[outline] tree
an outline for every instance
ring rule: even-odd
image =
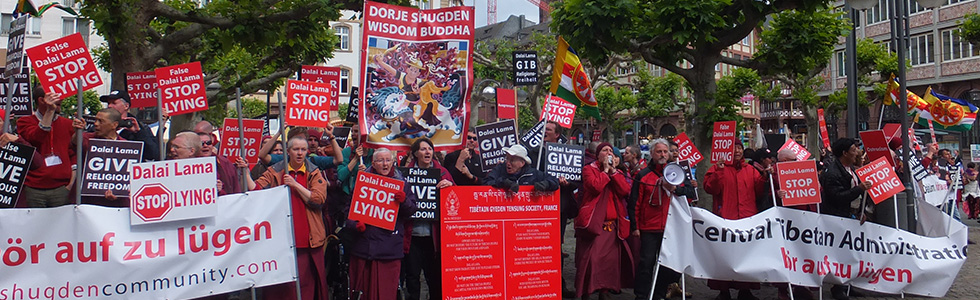
[[[704,154],[709,148],[708,135],[710,124],[705,119],[707,115],[705,110],[715,106],[715,94],[718,88],[715,78],[715,64],[724,63],[741,67],[753,67],[749,62],[723,56],[721,51],[740,41],[759,26],[771,14],[792,9],[810,11],[828,4],[826,0],[796,0],[774,1],[736,0],[674,0],[652,1],[630,0],[583,0],[562,2],[553,13],[553,29],[579,50],[579,54],[593,62],[606,62],[611,56],[624,53],[635,55],[650,63],[657,65],[684,78],[687,82],[696,105],[690,113],[686,129]]]
[[[968,14],[959,22],[960,28],[958,31],[959,36],[970,42],[973,46],[980,46],[980,15],[973,13]]]
[[[518,103],[518,128],[530,128],[540,119],[544,98],[547,94],[550,87],[556,46],[558,37],[548,32],[532,32],[525,40],[507,39],[492,39],[476,41],[476,45],[474,53],[474,71],[477,84],[474,87],[472,100],[477,101],[490,101],[479,95],[482,89],[494,83],[507,83],[511,81],[513,52],[524,50],[536,51],[538,58],[538,84],[526,87],[528,98]],[[629,58],[622,56],[615,56],[598,68],[593,68],[586,60],[585,63],[591,66],[586,69],[593,81],[593,86],[597,87],[608,84],[617,78],[607,74]]]
[[[85,91],[83,94],[83,101],[84,105],[83,114],[88,115],[94,115],[102,109],[102,104],[97,93],[93,91]],[[62,101],[60,114],[65,117],[74,118],[77,113],[77,96],[73,96],[67,98]]]
[[[282,84],[284,78],[297,72],[302,64],[313,64],[331,57],[337,38],[330,29],[329,22],[338,19],[341,8],[361,10],[362,1],[346,0],[333,1],[323,0],[214,0],[202,5],[193,0],[110,0],[106,1],[82,1],[81,14],[93,21],[95,29],[107,40],[106,49],[95,53],[101,58],[100,65],[112,73],[112,89],[125,89],[125,73],[150,70],[157,67],[196,61],[202,61],[207,87],[217,83],[218,88],[207,90],[209,106],[222,106],[238,86],[244,95],[262,89],[274,89]],[[190,117],[174,117],[174,133],[190,126]],[[401,4],[407,4],[408,0],[394,0]]]
[[[682,110],[686,101],[681,101],[680,92],[683,86],[683,79],[677,75],[669,73],[662,77],[655,77],[643,68],[638,68],[634,79],[627,84],[615,86],[608,84],[595,88],[595,95],[603,122],[597,122],[595,129],[601,131],[608,128],[617,134],[633,127],[634,121],[655,117],[662,117],[673,111]],[[580,110],[575,113],[577,119],[590,118]]]

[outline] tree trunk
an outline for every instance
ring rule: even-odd
[[[704,104],[708,107],[712,107],[715,101],[714,96],[717,90],[717,86],[713,64],[701,67],[694,71],[694,78],[688,78],[694,99],[695,104],[691,115],[685,115],[686,119],[685,130],[704,158],[697,166],[695,178],[699,179],[703,181],[705,174],[710,166],[711,134],[710,125],[704,119],[703,112],[700,104]],[[698,192],[699,204],[700,207],[708,208],[712,207],[713,202],[709,194],[704,191],[703,184],[699,184]]]
[[[807,145],[807,149],[816,159],[820,159],[820,150],[822,147],[822,141],[820,137],[820,132],[819,121],[816,108],[803,104],[802,109],[806,126],[809,130],[805,141]]]

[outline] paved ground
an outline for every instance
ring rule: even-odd
[[[976,255],[970,255],[967,260],[950,290],[943,299],[966,299],[975,300],[980,299],[980,257]],[[571,255],[563,261],[564,268],[563,275],[568,284],[573,284],[575,275],[574,256],[574,240],[572,227],[569,225],[562,251]],[[706,285],[706,281],[687,276],[686,282],[688,289],[693,295],[690,299],[714,299],[718,292],[709,289]],[[761,290],[755,291],[755,295],[761,299],[777,299],[776,288],[771,286],[763,285]],[[980,241],[980,224],[975,220],[969,220],[965,223],[970,226],[969,241]],[[612,297],[613,300],[634,300],[632,289],[624,289],[621,293]],[[902,299],[897,295],[885,295],[866,292],[870,296],[854,299]],[[825,285],[823,291],[823,299],[832,299],[829,285]],[[908,297],[904,299],[937,299],[935,298],[921,298]],[[598,295],[592,295],[591,299],[597,299]]]

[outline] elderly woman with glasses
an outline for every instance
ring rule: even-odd
[[[352,240],[349,244],[350,257],[349,270],[350,288],[353,294],[351,299],[370,300],[395,300],[401,267],[401,261],[404,256],[405,222],[416,211],[415,197],[413,193],[407,192],[410,187],[406,184],[403,189],[394,195],[395,201],[400,204],[394,230],[389,230],[352,220],[347,220],[346,227],[349,233],[353,228]],[[395,167],[395,160],[394,153],[385,148],[378,148],[373,154],[371,166],[364,171],[399,180],[404,180],[403,176]]]

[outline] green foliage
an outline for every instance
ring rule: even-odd
[[[774,15],[772,20],[761,34],[759,48],[753,59],[764,64],[763,71],[764,75],[779,74],[807,75],[817,73],[825,67],[832,56],[840,36],[849,33],[850,26],[848,20],[840,18],[842,13],[835,13],[828,9],[821,9],[813,12],[807,12],[796,10],[784,11]]]
[[[328,23],[340,17],[339,9],[362,7],[363,2],[350,0],[213,0],[204,5],[194,0],[168,0],[162,1],[117,0],[113,1],[83,1],[80,13],[92,20],[95,30],[106,38],[107,44],[94,50],[100,68],[113,71],[112,87],[122,88],[125,73],[151,70],[156,67],[200,61],[209,86],[216,83],[221,87],[208,91],[209,106],[222,108],[233,96],[237,86],[244,95],[263,89],[274,89],[284,83],[284,78],[293,74],[304,64],[315,64],[330,58],[338,40]],[[224,117],[226,113],[222,110],[205,114],[207,119]],[[398,0],[399,5],[408,2],[403,0]]]
[[[957,33],[960,37],[968,41],[976,47],[980,45],[980,15],[974,13],[970,13],[965,16],[959,23],[960,27]]]
[[[349,108],[349,104],[347,103],[339,103],[338,108],[338,117],[345,120],[348,113]]]
[[[639,68],[637,74],[637,78],[633,83],[633,87],[638,90],[637,97],[637,117],[660,117],[667,116],[669,113],[678,109],[678,104],[689,99],[680,99],[680,93],[685,84],[684,79],[677,74],[669,73],[665,76],[661,77],[656,77],[651,74],[644,68]]]
[[[104,108],[102,103],[99,99],[99,95],[94,91],[91,90],[83,92],[83,97],[84,105],[83,114],[88,115],[94,115],[99,111]],[[70,96],[62,101],[60,115],[71,118],[77,114],[77,95]]]
[[[637,107],[637,97],[628,87],[616,88],[608,86],[603,86],[595,89],[594,94],[598,104],[599,112],[605,126],[604,128],[608,128],[618,132],[632,127],[633,118],[620,116],[621,113],[629,114],[628,111],[634,111]],[[576,119],[582,119],[586,117],[582,110],[576,110]]]
[[[253,98],[242,98],[242,102],[243,118],[250,118],[248,119],[256,118],[267,113],[267,106],[265,101]],[[237,107],[235,108],[227,110],[227,117],[232,118],[238,118]]]
[[[708,114],[705,118],[705,126],[711,126],[712,122],[723,121],[734,121],[741,125],[743,118],[740,113],[743,106],[740,99],[753,89],[753,87],[760,82],[760,77],[757,71],[745,68],[736,68],[728,75],[722,77],[717,83],[718,88],[714,96],[715,102],[712,106],[704,105],[700,107],[702,111]],[[708,128],[704,128],[706,133],[711,131]]]

